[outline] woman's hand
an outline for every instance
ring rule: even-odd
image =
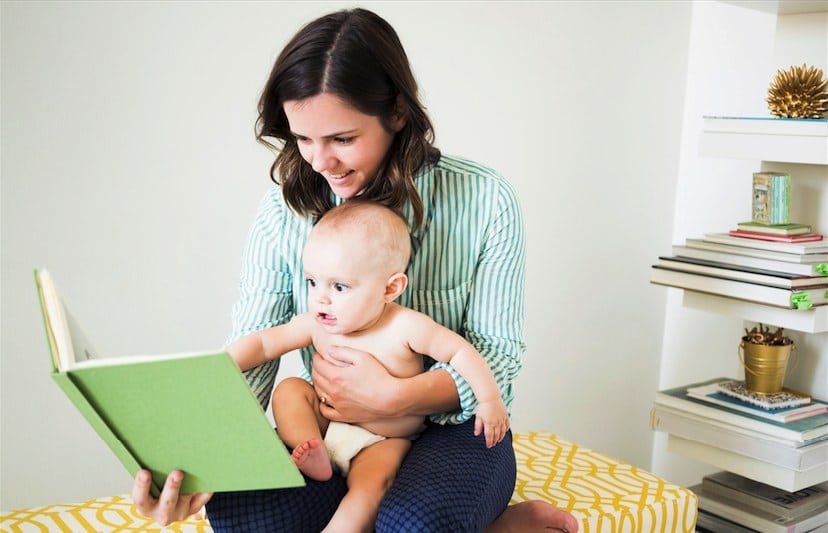
[[[149,471],[141,470],[136,475],[132,493],[132,498],[134,506],[141,515],[154,520],[161,526],[166,526],[173,522],[184,520],[199,511],[212,497],[212,493],[179,494],[179,492],[183,478],[183,473],[177,470],[170,473],[167,478],[161,493],[158,499],[153,498],[150,493],[151,476]]]
[[[388,372],[383,365],[369,353],[346,347],[331,347],[325,354],[315,353],[312,366],[312,377],[315,388],[322,403],[321,408],[322,415],[330,420],[354,423],[366,423],[383,417],[404,414],[395,412],[394,401],[397,379]]]

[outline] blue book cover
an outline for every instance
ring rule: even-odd
[[[761,417],[789,424],[793,421],[828,413],[828,404],[814,399],[807,405],[785,407],[774,409],[768,409],[748,403],[723,393],[718,388],[718,383],[712,385],[688,389],[688,396],[706,401],[712,404],[722,406]]]
[[[710,417],[716,417],[717,412],[732,420],[743,419],[747,422],[757,422],[783,430],[775,433],[791,436],[803,443],[828,435],[828,412],[807,418],[796,420],[786,423],[728,407],[711,403],[707,401],[691,397],[686,391],[691,388],[713,385],[719,382],[732,379],[725,377],[719,377],[710,380],[659,391],[660,394],[680,401],[672,403],[684,404],[689,408],[695,406],[702,409],[691,410],[691,412],[704,412]]]

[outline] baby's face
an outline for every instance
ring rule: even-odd
[[[305,247],[303,262],[308,290],[308,310],[316,315],[317,322],[331,334],[350,334],[362,331],[375,324],[382,314],[386,302],[384,297],[388,275],[369,251],[370,248],[350,237],[331,239],[312,236]]]

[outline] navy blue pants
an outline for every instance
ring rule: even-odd
[[[394,483],[382,502],[376,524],[377,533],[418,532],[478,532],[492,522],[507,506],[515,488],[516,470],[511,431],[495,448],[487,449],[482,435],[477,437],[473,435],[474,419],[463,424],[442,426],[431,423],[414,443],[401,468]],[[347,489],[343,476],[335,475],[331,480],[324,482],[307,479],[305,488],[246,491],[215,494],[206,507],[210,523],[215,532],[257,532],[316,533],[322,530],[332,516]]]

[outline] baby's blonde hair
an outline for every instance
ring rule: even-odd
[[[411,244],[408,223],[400,214],[377,202],[359,199],[351,199],[325,213],[317,223],[311,233],[334,238],[341,236],[357,237],[361,242],[360,250],[354,250],[355,254],[359,252],[374,260],[379,260],[388,268],[389,273],[406,272],[411,253]]]

